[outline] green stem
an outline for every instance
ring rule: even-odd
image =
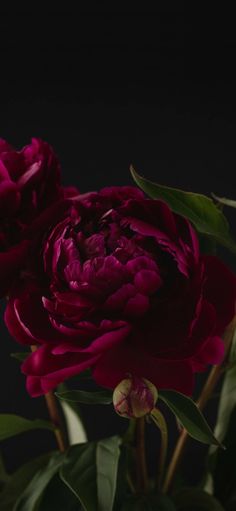
[[[124,435],[123,436],[123,445],[126,446],[127,465],[127,469],[126,478],[131,491],[134,495],[136,492],[136,490],[134,482],[133,483],[134,476],[133,472],[134,462],[136,462],[136,451],[135,447],[136,441],[136,419],[133,418],[129,420],[129,425]]]
[[[65,436],[64,432],[64,428],[62,422],[55,395],[52,391],[51,391],[44,395],[45,399],[49,416],[52,423],[55,427],[55,431],[54,429],[56,439],[60,452],[65,452],[68,446]],[[32,345],[31,347],[31,351],[34,352],[37,350],[37,346]]]
[[[168,431],[166,421],[163,415],[158,408],[154,408],[151,413],[151,417],[153,421],[160,431],[161,435],[161,443],[159,456],[157,476],[157,486],[159,490],[161,489],[162,481],[165,467],[166,459],[168,444]]]
[[[139,492],[146,492],[148,488],[148,478],[146,461],[145,442],[145,419],[146,418],[142,417],[136,420],[136,451],[137,473],[137,484]]]
[[[197,405],[201,411],[202,411],[211,397],[220,378],[225,368],[225,366],[228,362],[228,357],[230,350],[236,326],[236,315],[228,326],[224,334],[225,352],[225,356],[224,360],[221,365],[213,366],[211,370],[197,402]],[[178,467],[182,459],[188,437],[187,431],[183,429],[176,444],[170,463],[167,469],[165,480],[163,486],[163,492],[167,493],[170,489]]]
[[[130,419],[129,420],[129,425],[126,431],[123,436],[123,443],[126,444],[133,446],[134,446],[135,442],[136,426],[136,419],[132,418]]]
[[[52,424],[56,427],[55,432],[56,439],[58,446],[58,447],[61,452],[65,452],[68,446],[64,435],[63,432],[63,427],[55,396],[53,393],[54,392],[50,392],[45,395],[45,400],[47,405],[48,411]]]
[[[135,486],[134,486],[132,478],[129,472],[127,472],[126,476],[128,484],[132,493],[135,494],[136,492]]]

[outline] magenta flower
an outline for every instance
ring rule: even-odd
[[[0,283],[0,297],[7,293],[13,278],[24,264],[28,252],[29,242],[29,233],[27,229],[38,216],[54,203],[73,193],[75,189],[63,189],[60,183],[60,166],[57,158],[49,144],[39,139],[33,138],[31,144],[18,151],[14,150],[8,143],[0,138]]]
[[[6,311],[5,319],[9,330],[16,340],[24,344],[37,345],[38,349],[23,363],[22,370],[27,376],[28,391],[33,397],[45,393],[64,380],[90,367],[97,383],[105,387],[114,388],[131,373],[132,377],[149,379],[158,389],[169,388],[188,394],[192,393],[194,381],[193,373],[205,370],[209,364],[217,364],[223,359],[224,347],[221,335],[235,313],[236,281],[230,270],[216,257],[200,255],[196,233],[188,221],[170,211],[168,206],[160,201],[146,199],[140,191],[134,188],[119,188],[107,188],[98,193],[89,193],[74,199],[67,215],[52,227],[42,247],[44,265],[39,274],[22,278],[12,291]]]

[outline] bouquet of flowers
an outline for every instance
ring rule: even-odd
[[[32,139],[31,144],[18,151],[1,139],[0,146],[0,294],[6,301],[4,319],[10,334],[23,348],[13,355],[20,361],[28,392],[33,399],[44,395],[48,408],[48,420],[40,419],[35,420],[11,414],[0,414],[0,437],[3,442],[8,438],[36,429],[50,430],[57,440],[57,448],[29,461],[12,474],[7,473],[2,459],[0,475],[1,484],[0,511],[80,511],[121,511],[142,510],[179,511],[236,510],[236,441],[234,431],[236,423],[236,355],[235,320],[236,278],[233,272],[215,253],[220,245],[236,255],[236,245],[223,212],[224,204],[235,207],[236,203],[227,199],[205,196],[159,185],[143,178],[131,166],[131,173],[137,186],[110,187],[82,194],[76,187],[62,187],[59,162],[51,147],[41,139]],[[110,407],[110,414],[118,415],[122,433],[88,442],[86,436],[76,443],[72,440],[71,429],[73,420],[81,430],[81,403],[91,406],[99,404]],[[187,486],[181,474],[181,460],[188,437],[209,445],[202,482],[198,487]],[[213,396],[218,383],[220,387],[215,430],[211,429],[201,411]],[[158,441],[155,467],[150,467],[147,455],[150,439],[149,431],[155,424]],[[170,414],[176,418],[177,443],[173,448],[168,441]],[[197,396],[195,389],[196,373],[207,372]],[[195,460],[189,460],[190,469]]]

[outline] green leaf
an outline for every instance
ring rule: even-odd
[[[236,242],[232,237],[229,231],[229,226],[227,220],[223,214],[210,198],[204,195],[183,191],[179,189],[172,188],[154,183],[140,176],[131,165],[131,173],[134,180],[141,189],[149,196],[154,199],[161,199],[165,201],[174,212],[187,218],[192,222],[195,227],[199,232],[212,238],[235,253],[236,253]]]
[[[50,422],[38,419],[33,420],[29,420],[19,416],[11,414],[0,414],[0,441],[7,439],[11,437],[31,430],[40,429],[45,429],[49,430],[54,431],[54,426]]]
[[[113,436],[113,437],[102,440],[97,443],[96,455],[97,477],[97,484],[98,506],[99,511],[106,511],[110,508],[112,510],[115,497],[116,489],[118,467],[118,463],[120,454],[120,447],[121,439],[117,436]]]
[[[93,380],[92,372],[90,368],[88,368],[78,374],[75,375],[70,378],[69,377],[69,382],[71,382],[76,385],[82,381],[87,380]]]
[[[158,471],[157,478],[158,488],[160,488],[164,472],[166,462],[166,458],[168,449],[168,430],[166,421],[163,414],[161,413],[159,409],[155,408],[151,411],[150,415],[152,419],[156,425],[159,429],[161,434],[161,440],[159,456],[158,467]]]
[[[14,352],[16,353],[11,353],[10,356],[15,359],[19,361],[19,362],[23,362],[30,354],[30,352]]]
[[[123,504],[134,489],[134,484],[133,480],[135,480],[137,473],[136,467],[135,448],[131,448],[128,444],[124,444],[122,439],[122,443],[120,447],[120,453],[118,467],[115,498],[113,508],[114,511],[121,511],[122,506]],[[130,486],[130,485],[132,486],[132,491]]]
[[[77,498],[64,483],[63,483],[58,474],[56,474],[49,483],[44,492],[41,500],[40,501],[38,511],[82,511],[82,508]]]
[[[60,404],[62,406],[64,405],[64,401],[67,401],[68,405],[73,412],[78,416],[79,420],[83,421],[82,420],[82,418],[81,411],[78,404],[77,405],[78,402],[71,400],[66,400],[62,398],[58,398],[62,401]],[[68,386],[64,381],[63,383],[59,384],[57,388],[58,392],[54,394],[58,397],[59,395],[63,395],[62,396],[68,392],[70,392],[70,390]]]
[[[211,495],[198,488],[186,487],[188,488],[183,488],[173,495],[173,500],[176,507],[176,511],[224,511],[224,510],[220,503]]]
[[[230,352],[228,363],[229,368],[226,370],[221,392],[217,415],[217,419],[215,428],[214,433],[220,441],[223,441],[227,431],[231,414],[233,410],[236,406],[236,330],[235,330]]]
[[[58,471],[64,459],[64,455],[60,453],[56,453],[53,457],[51,457],[47,466],[40,469],[34,476],[31,480],[29,484],[21,495],[18,499],[14,507],[13,511],[38,511],[41,500],[46,489],[49,483],[54,476]]]
[[[72,390],[68,391],[59,393],[57,392],[55,393],[58,398],[70,402],[78,402],[86,404],[111,404],[112,402],[113,395],[112,391],[107,390],[101,391],[91,392],[76,390]]]
[[[229,199],[224,197],[219,197],[213,193],[211,194],[215,200],[221,204],[231,207],[236,208],[236,201],[234,200]]]
[[[203,443],[210,444],[220,445],[199,409],[192,399],[178,392],[170,390],[159,390],[159,396],[166,404],[172,411],[191,437]]]
[[[62,480],[78,498],[82,505],[84,510],[89,511],[98,511],[97,498],[96,473],[96,442],[87,442],[89,443],[75,445],[70,448],[60,471],[60,476]]]
[[[70,448],[63,465],[60,471],[60,475],[65,484],[72,490],[81,503],[85,511],[103,511],[112,510],[115,493],[119,454],[119,450],[120,438],[116,436],[97,442],[89,442],[85,444],[80,444]]]
[[[220,450],[216,451],[215,446],[211,446],[209,453],[207,464],[209,472],[206,488],[211,487],[213,481],[217,496],[221,496],[230,495],[235,484],[236,472],[235,468],[236,450],[236,438],[235,434],[236,422],[236,330],[235,330],[228,360],[228,369],[226,368],[218,407],[217,418],[214,433],[226,446],[226,450],[223,454]]]
[[[72,445],[85,442],[87,441],[87,436],[82,413],[80,407],[78,403],[73,401],[67,401],[62,399],[59,403],[65,420],[67,432],[69,440],[69,444]],[[63,382],[57,387],[59,395],[69,391],[68,385]]]
[[[228,500],[234,496],[235,499],[236,495],[236,489],[235,485],[236,477],[236,437],[235,433],[236,429],[236,406],[231,414],[227,429],[227,432],[224,438],[224,444],[226,447],[226,451],[218,450],[214,453],[215,457],[212,473],[213,479],[214,495],[222,501],[225,505]]]
[[[176,507],[169,497],[162,495],[146,495],[140,496],[136,495],[138,496],[133,496],[129,497],[122,507],[120,511],[176,511]]]
[[[12,511],[17,500],[24,491],[26,487],[30,482],[36,473],[41,467],[46,466],[49,460],[53,453],[48,453],[41,456],[30,461],[23,465],[15,472],[8,478],[7,484],[5,484],[4,488],[0,494],[0,507],[1,511]]]

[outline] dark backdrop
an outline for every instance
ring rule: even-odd
[[[31,13],[27,10],[12,13],[0,12],[1,91],[0,98],[0,135],[17,147],[27,144],[32,136],[42,137],[53,145],[62,163],[64,184],[76,184],[82,192],[108,185],[131,184],[129,166],[131,162],[144,175],[162,183],[204,193],[213,192],[235,198],[236,136],[236,113],[234,69],[235,65],[235,38],[232,13],[213,10],[208,17],[201,9],[192,12],[181,4],[177,7],[167,2],[158,12],[136,7],[131,11],[109,11],[99,1],[99,7],[73,12],[64,11]],[[31,399],[26,395],[23,377],[20,373],[18,363],[8,355],[19,348],[9,337],[2,321],[1,332],[1,360],[0,364],[1,412],[17,413],[30,417],[47,416],[43,398]],[[4,443],[3,454],[10,469],[14,469],[22,461],[52,445],[51,435],[35,433]],[[96,432],[94,428],[94,411],[85,411],[90,437],[101,436],[110,433],[123,426],[109,411],[99,408],[96,412]],[[188,447],[188,457],[194,455],[196,461],[189,476],[190,482],[195,482],[200,474],[203,450],[200,444],[194,443]],[[232,228],[236,230],[236,214],[229,212]],[[214,410],[210,410],[210,420],[213,420]]]

